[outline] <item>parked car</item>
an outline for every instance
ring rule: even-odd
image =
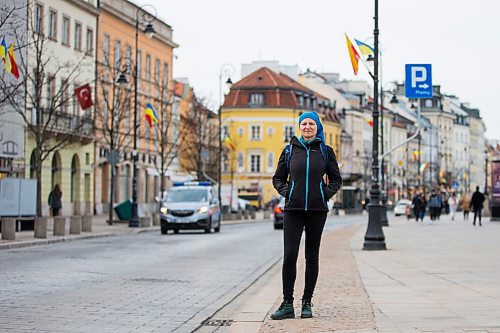
[[[182,182],[180,183],[174,183],[174,185],[168,193],[166,197],[161,203],[160,209],[161,229],[161,234],[167,234],[171,229],[175,234],[184,229],[201,229],[210,234],[213,228],[215,232],[220,232],[221,213],[215,187],[208,182]]]
[[[394,214],[395,216],[406,215],[406,212],[407,206],[411,207],[412,203],[410,200],[404,199],[400,199],[396,204],[394,208]]]
[[[283,229],[284,213],[285,198],[284,197],[280,197],[280,199],[277,205],[273,208],[274,214],[274,229]]]

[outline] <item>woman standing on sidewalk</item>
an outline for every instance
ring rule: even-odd
[[[311,302],[319,271],[319,253],[321,237],[326,220],[328,209],[327,203],[339,189],[342,182],[335,154],[332,148],[326,145],[321,121],[315,112],[306,112],[301,115],[298,120],[301,137],[292,137],[289,144],[281,154],[273,180],[273,186],[286,200],[284,208],[284,255],[282,271],[283,297],[283,302],[277,311],[271,315],[271,319],[295,318],[293,303],[294,285],[296,278],[296,265],[302,233],[305,229],[305,257],[306,261],[305,284],[302,300],[301,318],[312,318]],[[326,181],[323,179],[326,173]]]

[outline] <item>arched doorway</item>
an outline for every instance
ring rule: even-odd
[[[71,180],[70,199],[74,206],[75,214],[79,214],[80,196],[80,164],[78,155],[74,154],[72,159],[71,166]]]
[[[53,155],[52,161],[51,174],[51,188],[52,190],[57,183],[62,189],[62,182],[61,184],[62,178],[62,167],[61,158],[59,152],[56,151]]]
[[[29,174],[30,179],[35,179],[36,177],[36,168],[38,163],[37,162],[36,151],[36,147],[32,152],[30,158],[30,176]]]

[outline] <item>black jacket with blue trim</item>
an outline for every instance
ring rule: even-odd
[[[293,137],[290,142],[291,148],[291,154],[288,165],[285,151],[281,152],[276,171],[273,177],[273,185],[280,195],[285,196],[285,210],[297,210],[328,211],[327,201],[333,197],[341,187],[342,181],[336,157],[333,150],[330,146],[326,146],[327,163],[326,164],[322,154],[319,139],[305,146],[297,137]],[[325,173],[327,176],[327,183],[325,183],[324,177]]]

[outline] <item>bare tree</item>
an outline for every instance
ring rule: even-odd
[[[217,115],[210,110],[207,106],[207,99],[198,97],[193,93],[191,99],[191,106],[187,112],[183,115],[182,125],[182,130],[186,133],[185,137],[187,138],[183,146],[181,154],[185,163],[184,167],[190,171],[196,171],[198,179],[215,180],[218,174],[218,160],[217,156],[218,152],[218,126]]]
[[[156,85],[155,83],[156,93],[155,102],[157,109],[158,122],[154,126],[153,130],[156,136],[156,153],[160,160],[155,165],[156,169],[160,175],[160,193],[162,197],[166,189],[165,178],[165,174],[175,161],[178,161],[179,153],[182,146],[186,139],[186,133],[182,122],[179,102],[179,98],[175,96],[174,86],[169,82],[167,69],[165,67],[162,79],[155,77]]]
[[[74,95],[69,92],[69,87],[76,84],[80,73],[85,70],[94,70],[94,59],[84,54],[80,57],[71,61],[64,61],[54,52],[50,41],[40,28],[39,23],[34,21],[31,7],[29,3],[26,12],[25,7],[16,9],[7,21],[8,27],[8,35],[16,40],[20,78],[24,91],[15,93],[8,90],[8,82],[2,78],[0,90],[7,91],[6,95],[10,108],[16,111],[21,117],[29,135],[35,142],[33,171],[37,180],[37,216],[42,216],[41,193],[42,177],[42,164],[50,154],[71,144],[77,138],[87,137],[91,140],[93,133],[93,126],[91,114],[87,113],[70,114],[68,109]],[[63,78],[60,85],[56,83],[56,78]]]
[[[128,80],[125,75],[130,72],[131,64],[124,63],[123,59],[119,58],[112,63],[106,57],[103,64],[99,64],[97,72],[97,87],[98,101],[96,105],[96,118],[95,125],[99,144],[109,147],[108,156],[108,161],[110,164],[109,202],[108,223],[113,224],[113,206],[116,188],[116,172],[115,168],[119,160],[120,155],[128,149],[132,143],[130,132],[134,129],[131,123],[131,93],[135,79],[132,83],[132,88],[128,85],[124,84]],[[136,125],[138,120],[133,119]],[[131,77],[136,78],[135,73]],[[118,82],[120,78],[123,82]]]

